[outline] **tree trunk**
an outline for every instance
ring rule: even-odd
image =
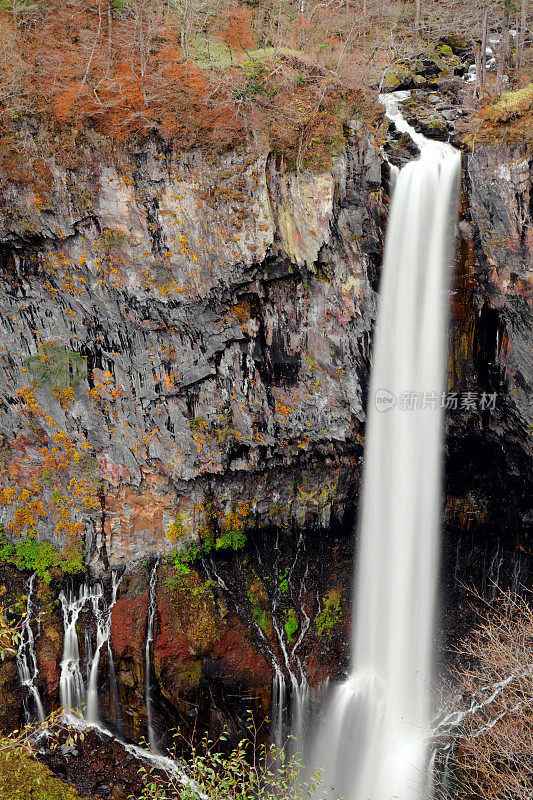
[[[488,8],[485,2],[483,10],[481,47],[480,58],[480,69],[481,73],[480,78],[480,88],[484,86],[486,79],[486,59],[487,39],[488,17]]]
[[[525,41],[526,19],[526,0],[521,0],[520,17],[520,23],[518,39],[517,50],[517,66],[520,70],[522,63],[523,53]]]
[[[415,20],[414,24],[415,28],[414,49],[415,54],[419,53],[420,45],[420,31],[421,9],[421,0],[415,0]]]
[[[478,43],[474,41],[473,43],[475,62],[476,71],[475,72],[475,79],[473,95],[474,99],[479,99],[481,95],[482,83],[482,68],[481,51],[480,47]]]
[[[108,38],[108,62],[107,69],[111,70],[112,55],[113,37],[113,28],[112,9],[112,5],[111,0],[108,0],[107,5],[107,16]]]
[[[502,29],[502,34],[498,66],[497,75],[497,90],[500,95],[503,88],[503,81],[509,50],[509,12],[506,6],[504,10]]]

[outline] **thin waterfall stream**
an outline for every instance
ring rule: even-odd
[[[157,571],[159,563],[159,559],[157,559],[151,571],[149,585],[149,599],[146,642],[145,649],[145,698],[147,714],[147,726],[148,742],[151,750],[155,753],[157,752],[157,739],[153,725],[152,714],[151,683],[151,656],[152,646],[154,639],[154,623],[157,606],[157,598],[156,594],[157,580]]]
[[[93,595],[92,599],[93,611],[96,623],[97,642],[88,681],[86,718],[91,722],[97,722],[99,717],[98,692],[97,682],[101,651],[104,645],[107,645],[109,655],[111,656],[110,643],[112,612],[117,600],[117,593],[121,578],[118,577],[116,572],[112,572],[112,592],[111,601],[108,606],[104,602],[100,605],[100,595]],[[114,674],[114,668],[110,668],[110,673]]]
[[[33,573],[28,582],[26,606],[26,611],[20,636],[16,659],[18,673],[21,686],[26,693],[23,698],[24,715],[27,723],[31,722],[35,717],[40,722],[45,721],[45,709],[36,683],[38,676],[38,668],[35,647],[35,639],[31,625],[33,612],[33,593],[36,574]]]
[[[374,344],[368,410],[356,565],[350,674],[334,691],[315,740],[311,766],[323,768],[325,785],[334,787],[336,795],[352,800],[419,800],[427,786],[427,740],[431,719],[432,645],[441,513],[442,400],[445,388],[448,292],[460,173],[460,153],[448,144],[432,141],[415,132],[402,117],[398,104],[406,96],[399,93],[382,98],[388,116],[400,132],[408,132],[420,149],[420,157],[397,172],[388,223]]]

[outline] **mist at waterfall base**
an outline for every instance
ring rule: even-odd
[[[420,158],[405,165],[396,175],[387,232],[374,345],[364,459],[354,599],[350,675],[335,688],[316,735],[309,766],[321,769],[324,786],[348,800],[419,800],[427,786],[427,738],[431,715],[432,642],[441,509],[442,392],[445,388],[448,291],[460,171],[460,154],[448,144],[429,141],[409,127],[401,116],[394,96],[385,101],[388,116],[400,129],[408,130],[421,150]],[[427,398],[419,410],[410,407],[411,397]]]

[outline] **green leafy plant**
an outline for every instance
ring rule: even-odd
[[[288,576],[290,569],[288,566],[280,576],[279,589],[283,595],[287,595],[289,590],[289,585]]]
[[[235,551],[243,549],[246,544],[246,534],[242,531],[230,530],[222,533],[215,541],[215,549],[220,550],[231,549]]]
[[[72,351],[62,345],[54,343],[46,343],[35,356],[32,356],[24,361],[24,366],[38,381],[52,385],[64,390],[70,387],[78,386],[81,381],[86,379],[87,373],[87,366],[86,361],[78,352]]]
[[[174,551],[168,556],[168,562],[174,567],[174,573],[166,578],[166,583],[169,588],[174,589],[179,585],[179,577],[190,574],[192,564],[198,559],[202,552],[202,546],[200,542],[186,543],[180,550]]]
[[[108,253],[112,250],[121,246],[128,238],[128,234],[116,229],[104,229],[103,234],[102,232],[104,250]]]
[[[196,800],[200,796],[208,797],[212,800],[304,800],[319,791],[323,793],[320,769],[305,780],[300,758],[286,754],[289,748],[280,748],[259,742],[259,733],[250,720],[248,738],[242,739],[237,746],[224,753],[221,749],[228,746],[228,735],[224,732],[215,743],[206,735],[198,745],[178,732],[175,736],[176,749],[186,754],[183,758],[184,771],[191,780],[184,786],[176,776],[162,777],[158,769],[144,766],[139,770],[143,785],[142,794],[134,798],[131,794],[129,800]]]
[[[19,627],[8,621],[7,614],[13,612],[13,606],[9,609],[0,606],[0,660],[4,661],[7,656],[13,656],[16,651],[16,647],[20,639]]]
[[[203,416],[197,416],[189,421],[189,425],[192,431],[199,432],[207,430],[208,426],[207,422]]]
[[[172,541],[180,540],[184,536],[186,532],[186,527],[184,522],[184,518],[182,514],[177,514],[177,515],[173,522],[169,526],[167,534],[168,538]]]
[[[296,633],[299,627],[299,621],[295,609],[289,608],[285,615],[284,624],[284,628],[287,638],[288,642],[291,643],[294,641]]]
[[[9,543],[4,535],[0,540],[0,561],[13,564],[18,570],[35,572],[38,578],[48,583],[52,580],[52,570],[59,570],[64,574],[77,574],[84,571],[84,554],[74,547],[62,551],[47,541],[38,541],[28,536],[15,544]]]
[[[264,585],[254,571],[252,581],[247,588],[247,594],[251,607],[253,617],[262,630],[268,634],[272,631],[272,619],[269,604],[269,600],[267,592]]]

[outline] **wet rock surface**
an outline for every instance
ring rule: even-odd
[[[127,800],[131,797],[139,797],[143,788],[143,783],[139,771],[144,768],[148,770],[153,768],[141,759],[127,752],[122,744],[111,737],[102,735],[93,730],[85,732],[83,739],[78,733],[72,743],[67,743],[66,734],[61,735],[54,750],[46,749],[38,753],[38,758],[52,770],[56,775],[75,788],[82,798],[100,798],[104,800]],[[156,774],[163,781],[166,777],[164,772],[155,769]]]

